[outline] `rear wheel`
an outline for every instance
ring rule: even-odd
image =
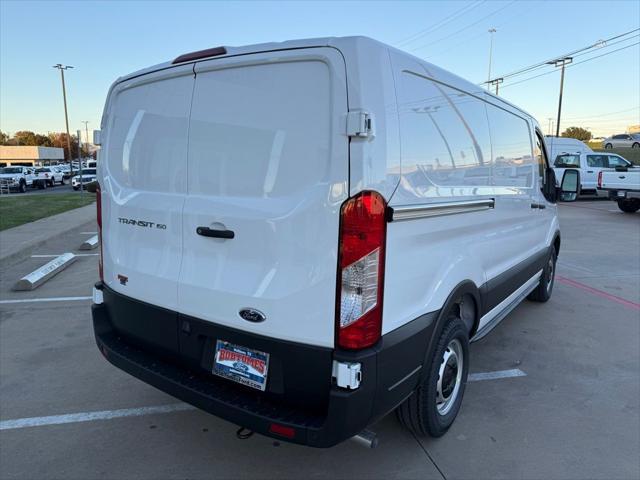
[[[614,146],[610,143],[608,143],[605,145],[605,149],[612,149],[613,147]]]
[[[27,189],[26,183],[24,180],[20,180],[19,187],[19,192],[21,193],[25,193]]]
[[[640,148],[640,143],[636,142],[632,144],[632,148]]]
[[[551,247],[551,251],[549,257],[541,275],[539,283],[536,289],[528,295],[527,299],[538,302],[545,302],[550,299],[552,292],[555,278],[555,274],[557,258],[555,247]]]
[[[617,203],[620,210],[626,213],[634,213],[640,209],[640,199],[626,199],[624,200],[618,200]]]
[[[467,380],[469,364],[469,347],[468,329],[461,319],[452,315],[441,333],[430,361],[426,366],[428,373],[416,391],[396,410],[398,419],[404,426],[417,435],[439,437],[446,433],[454,421],[460,409]]]

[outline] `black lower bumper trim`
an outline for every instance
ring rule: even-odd
[[[360,387],[352,391],[329,386],[325,406],[320,412],[315,405],[307,409],[302,405],[278,400],[278,396],[269,396],[215,376],[203,369],[193,368],[181,360],[179,351],[172,354],[166,351],[166,344],[158,350],[138,342],[136,338],[127,338],[120,328],[115,328],[110,315],[119,310],[112,304],[120,295],[110,290],[108,297],[112,305],[102,304],[91,306],[97,345],[107,360],[117,367],[171,395],[219,417],[258,433],[285,441],[317,447],[330,447],[357,434],[373,422],[393,409],[413,391],[418,380],[417,376],[409,377],[405,375],[423,362],[428,341],[437,313],[426,315],[384,336],[376,346],[359,352],[333,351],[332,359],[360,362],[364,373]],[[272,424],[290,427],[294,433],[292,438],[282,438],[276,432],[282,429],[272,428]],[[278,340],[272,339],[274,352],[281,347]],[[129,322],[143,321],[133,316]],[[408,378],[398,386],[398,379]],[[122,326],[122,318],[114,322]]]

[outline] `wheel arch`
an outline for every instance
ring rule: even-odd
[[[482,300],[478,286],[471,280],[464,280],[457,284],[448,296],[438,314],[435,324],[426,352],[423,365],[427,366],[433,354],[434,348],[449,318],[450,313],[460,304],[460,299],[469,298],[473,301],[474,310],[473,325],[469,333],[469,339],[471,339],[477,330],[482,309]],[[422,378],[429,370],[429,368],[422,368]]]

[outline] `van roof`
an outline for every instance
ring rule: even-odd
[[[502,98],[492,94],[482,87],[411,54],[366,36],[348,36],[346,37],[325,37],[291,40],[280,42],[273,42],[240,46],[216,46],[209,48],[213,53],[209,56],[183,62],[173,63],[180,57],[187,56],[190,52],[179,53],[174,59],[133,72],[117,79],[114,84],[153,72],[212,58],[223,58],[254,53],[317,47],[334,47],[344,53],[355,48],[367,50],[371,53],[376,50],[390,50],[400,55],[409,57],[424,66],[432,74],[434,78],[469,93],[484,94],[492,101],[504,104],[520,112],[528,117],[533,118],[530,114]]]

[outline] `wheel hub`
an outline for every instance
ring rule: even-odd
[[[436,402],[439,415],[445,415],[450,411],[458,396],[460,389],[462,379],[463,365],[463,352],[461,343],[456,339],[452,339],[443,354],[439,370],[439,374],[436,389],[437,398]]]

